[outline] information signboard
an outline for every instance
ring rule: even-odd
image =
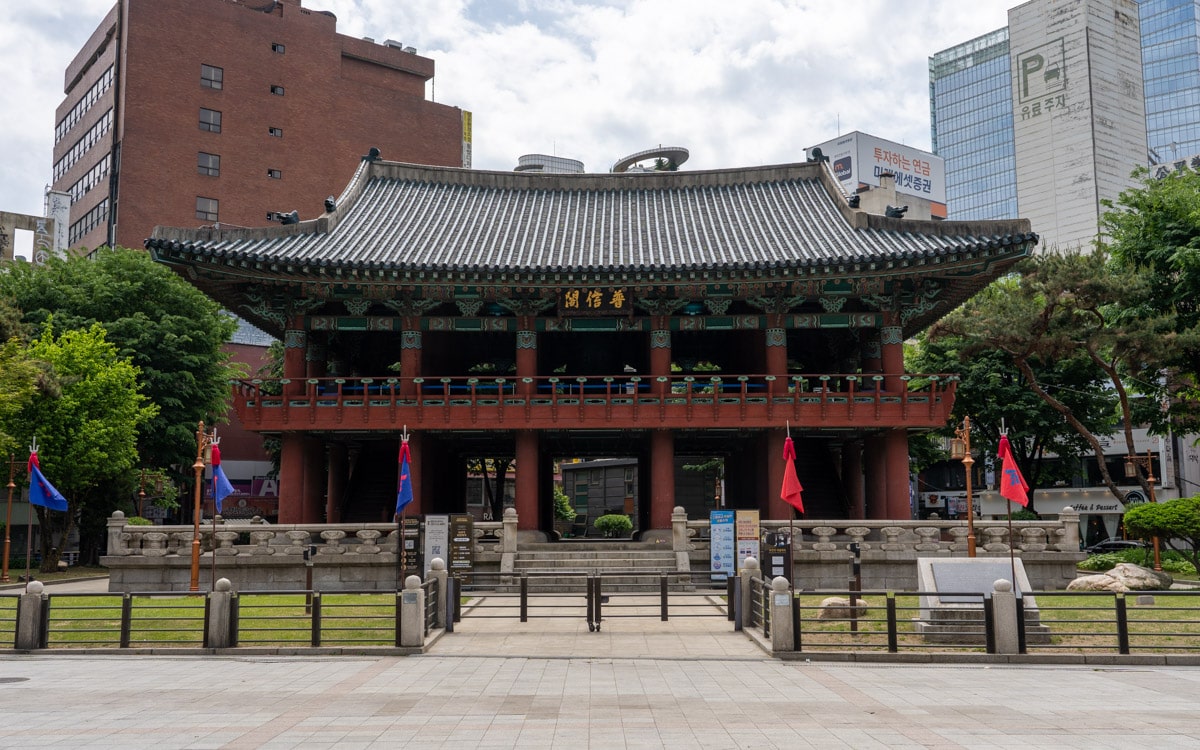
[[[426,515],[425,520],[425,529],[423,549],[424,553],[423,557],[424,561],[423,570],[425,578],[427,577],[434,558],[440,558],[449,565],[448,559],[449,549],[449,530],[450,526],[449,515]]]
[[[760,521],[759,510],[736,510],[736,551],[737,569],[741,568],[744,560],[748,557],[760,558]]]
[[[473,568],[474,536],[473,531],[473,516],[463,514],[450,516],[449,555],[448,568],[451,573],[458,572],[470,572]]]
[[[712,510],[710,514],[710,555],[711,579],[716,580],[724,580],[730,575],[736,572],[735,549],[735,530],[734,526],[735,516],[734,511],[728,510]]]

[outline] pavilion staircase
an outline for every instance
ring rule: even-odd
[[[670,591],[692,590],[691,579],[687,574],[679,575],[676,566],[676,557],[669,544],[623,540],[602,541],[589,540],[521,544],[514,563],[515,577],[528,572],[528,590],[532,593],[583,593],[586,589],[586,574],[601,575],[603,592],[651,592],[659,590],[661,575],[667,574]]]

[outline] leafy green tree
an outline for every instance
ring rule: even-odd
[[[1104,244],[1118,267],[1138,273],[1144,278],[1147,292],[1130,313],[1138,315],[1175,315],[1178,330],[1182,332],[1200,329],[1200,172],[1193,170],[1174,172],[1162,179],[1154,179],[1141,169],[1142,183],[1137,187],[1123,192],[1115,203],[1107,202],[1103,221],[1106,237]],[[1161,422],[1163,416],[1169,417],[1176,429],[1200,430],[1200,345],[1193,341],[1174,348],[1165,365],[1146,386],[1156,391],[1155,403],[1167,403],[1169,410],[1165,416],[1159,410],[1146,416]]]
[[[1124,518],[1125,529],[1131,534],[1146,539],[1157,537],[1171,549],[1190,560],[1196,569],[1200,572],[1200,495],[1175,499],[1157,503],[1143,503],[1127,509]]]
[[[24,345],[17,339],[13,338],[0,345],[0,456],[7,457],[10,453],[21,452],[25,446],[21,446],[13,434],[15,417],[25,409],[34,395],[41,371],[34,362],[30,361]]]
[[[1101,374],[1112,395],[1128,453],[1133,453],[1134,396],[1143,385],[1155,381],[1160,366],[1180,347],[1192,344],[1196,334],[1178,330],[1173,313],[1132,315],[1128,312],[1148,294],[1146,281],[1136,272],[1109,265],[1106,252],[1100,249],[1090,254],[1049,253],[1025,260],[1017,268],[1017,276],[995,284],[932,328],[929,336],[935,340],[948,335],[960,338],[969,357],[991,350],[1002,353],[1021,375],[1025,386],[1064,419],[1091,448],[1107,488],[1118,498],[1122,496],[1104,461],[1105,450],[1096,435],[1103,434],[1073,402],[1069,392],[1045,377],[1055,363],[1078,361],[1088,363]]]
[[[137,368],[118,354],[116,347],[106,341],[104,329],[96,323],[86,330],[69,330],[56,337],[53,324],[47,321],[41,337],[29,344],[27,357],[47,364],[57,387],[39,389],[13,421],[12,430],[24,445],[30,443],[36,435],[43,472],[69,502],[66,513],[37,508],[42,540],[43,573],[56,570],[63,540],[69,538],[83,509],[109,503],[112,483],[128,475],[137,460],[137,433],[158,411],[138,390]]]
[[[86,329],[95,322],[103,325],[109,341],[138,368],[143,393],[160,408],[156,416],[144,426],[139,442],[142,463],[150,466],[189,465],[195,452],[194,432],[198,420],[212,423],[226,414],[230,378],[235,375],[222,348],[236,328],[236,322],[206,296],[140,250],[101,248],[89,257],[53,258],[46,265],[12,264],[0,273],[0,296],[23,312],[22,320],[37,332],[53,316],[56,330]]]
[[[956,372],[961,377],[956,392],[953,424],[938,434],[948,438],[965,416],[970,416],[972,425],[972,451],[979,465],[995,454],[1001,431],[1007,428],[1017,463],[1031,487],[1031,503],[1036,501],[1036,489],[1070,478],[1075,472],[1071,462],[1052,458],[1073,457],[1089,449],[1088,442],[1066,423],[1058,412],[1030,389],[1007,353],[994,349],[979,349],[978,342],[941,330],[935,337],[923,336],[906,355],[907,370],[930,373]],[[1116,418],[1111,391],[1105,388],[1099,371],[1087,360],[1077,357],[1034,364],[1035,375],[1071,409],[1092,433],[1103,434],[1112,430]],[[966,305],[987,305],[991,294],[1007,294],[1006,288],[1017,282],[1006,278]],[[945,451],[931,457],[915,450],[924,459],[946,460]],[[909,447],[923,446],[919,440]]]

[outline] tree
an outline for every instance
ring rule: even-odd
[[[1148,292],[1132,312],[1136,314],[1177,316],[1178,331],[1193,331],[1200,327],[1200,172],[1193,170],[1178,171],[1160,179],[1151,178],[1145,170],[1136,173],[1143,178],[1141,186],[1122,192],[1115,204],[1107,201],[1102,223],[1107,236],[1104,244],[1118,267],[1139,273],[1145,280]],[[1169,404],[1168,414],[1148,415],[1161,423],[1163,416],[1169,417],[1177,429],[1192,430],[1200,428],[1200,344],[1193,343],[1175,348],[1155,382],[1158,386],[1156,401]]]
[[[56,570],[63,541],[69,538],[83,509],[98,504],[109,505],[111,483],[129,474],[137,459],[136,443],[139,430],[152,419],[158,411],[138,390],[137,368],[117,353],[116,347],[106,341],[104,329],[96,323],[86,330],[69,330],[56,337],[53,322],[47,321],[41,337],[28,345],[27,358],[46,363],[56,388],[40,388],[12,421],[10,430],[26,445],[36,436],[43,472],[68,501],[68,510],[64,513],[37,508],[41,535],[43,573]]]
[[[906,370],[931,373],[954,372],[960,376],[953,412],[955,426],[970,415],[972,427],[972,451],[976,456],[993,457],[1002,429],[1009,430],[1014,456],[1031,488],[1030,501],[1034,504],[1037,489],[1074,476],[1067,462],[1050,460],[1054,457],[1074,456],[1089,449],[1087,441],[1064,421],[1061,415],[1028,387],[1024,378],[1007,354],[997,349],[978,350],[977,342],[943,331],[935,338],[924,336],[906,356]],[[1035,364],[1034,369],[1038,381],[1047,384],[1093,434],[1105,434],[1114,427],[1115,411],[1111,391],[1105,389],[1099,372],[1087,359],[1076,357]],[[1005,280],[967,305],[987,305],[990,293],[1004,294],[1014,280]],[[941,432],[948,438],[953,426]]]
[[[1002,352],[1022,376],[1025,386],[1062,417],[1091,448],[1106,486],[1118,499],[1123,495],[1109,474],[1095,424],[1089,424],[1066,392],[1044,377],[1045,368],[1063,361],[1079,360],[1095,367],[1112,391],[1128,454],[1134,452],[1132,429],[1136,422],[1129,384],[1136,390],[1156,381],[1159,369],[1178,348],[1194,344],[1196,333],[1177,330],[1175,315],[1165,313],[1128,314],[1148,293],[1146,282],[1135,272],[1109,265],[1106,253],[1100,248],[1092,254],[1051,253],[1028,259],[1017,267],[1017,276],[996,283],[930,330],[931,339],[951,335],[961,338],[968,357],[990,350]]]
[[[56,330],[85,329],[99,322],[120,356],[130,359],[140,373],[141,392],[160,408],[156,416],[145,425],[138,443],[143,464],[152,466],[189,465],[195,452],[194,428],[200,419],[210,424],[226,415],[230,378],[235,375],[222,348],[236,328],[236,322],[206,296],[140,250],[101,248],[89,257],[53,258],[44,265],[12,264],[0,273],[0,297],[22,311],[22,321],[39,333],[53,315]]]
[[[23,447],[12,433],[14,429],[14,418],[27,407],[35,392],[42,371],[30,360],[23,344],[15,338],[0,345],[0,456],[7,457],[10,453],[19,452]]]
[[[1127,509],[1123,519],[1127,532],[1144,539],[1158,537],[1161,542],[1190,560],[1196,569],[1200,572],[1200,495],[1175,499],[1157,503],[1143,503]]]

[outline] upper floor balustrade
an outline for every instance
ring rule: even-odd
[[[241,422],[251,429],[361,429],[365,426],[392,430],[403,424],[420,424],[430,429],[508,426],[514,429],[549,428],[584,422],[609,428],[676,428],[734,424],[745,427],[775,427],[784,419],[797,426],[942,426],[948,421],[958,380],[954,375],[891,375],[833,374],[781,376],[750,374],[644,376],[623,374],[618,376],[458,377],[379,377],[237,380],[234,384],[234,404]]]

